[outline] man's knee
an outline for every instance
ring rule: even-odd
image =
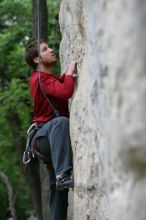
[[[66,117],[58,117],[57,119],[56,117],[56,122],[58,125],[68,127],[69,123],[69,119]]]

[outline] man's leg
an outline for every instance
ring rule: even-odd
[[[38,132],[36,136],[36,143],[39,151],[43,153],[45,155],[49,157],[51,156],[52,161],[55,172],[55,176],[56,175],[63,173],[67,171],[72,170],[73,165],[72,164],[72,152],[70,139],[69,128],[69,123],[68,118],[64,117],[58,117],[54,119],[45,124]]]
[[[64,117],[59,117],[55,119],[50,133],[49,136],[50,145],[51,151],[52,160],[55,172],[56,175],[72,169],[72,152],[70,139],[69,128],[69,122],[68,118]]]
[[[57,189],[60,190],[64,188],[68,188],[73,186],[73,181],[70,177],[70,172],[72,169],[72,152],[70,139],[69,130],[69,123],[68,118],[64,117],[59,117],[50,121],[43,126],[38,132],[36,136],[36,141],[37,147],[40,152],[46,156],[51,159],[57,180],[56,185]]]
[[[68,200],[68,189],[65,189],[61,191],[56,190],[56,180],[55,173],[53,169],[50,169],[49,172],[50,186],[50,190],[51,194],[50,195],[50,206],[51,220],[66,220],[67,216]]]
[[[50,189],[51,193],[50,198],[50,204],[51,220],[66,220],[67,215],[68,199],[68,189],[64,189],[61,191],[56,190],[56,174],[68,171],[67,172],[71,170],[72,168],[72,153],[70,140],[69,131],[68,119],[64,117],[60,117],[52,120],[45,124],[38,132],[36,136],[36,144],[39,151],[43,154],[48,157],[48,161],[52,161],[56,172],[55,173],[53,168],[49,170],[50,184]]]

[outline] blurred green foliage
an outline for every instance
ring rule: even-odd
[[[12,184],[15,193],[20,178],[22,178],[23,183],[26,183],[22,175],[22,171],[20,165],[20,160],[22,160],[18,154],[18,150],[21,140],[26,137],[26,131],[30,124],[32,107],[28,82],[31,70],[26,64],[24,60],[25,44],[31,39],[32,31],[32,6],[30,0],[0,0],[0,131],[0,171],[3,171],[8,177]],[[54,48],[58,55],[59,50],[60,34],[58,20],[59,0],[54,1],[52,0],[47,0],[48,6],[49,18],[48,22],[49,26],[49,33],[48,38],[49,46]],[[19,220],[26,220],[30,213],[34,211],[29,201],[29,192],[27,184],[22,184],[21,189],[16,200],[17,216]],[[5,214],[8,207],[8,200],[6,187],[0,178],[0,220],[6,219]],[[59,64],[55,71],[59,73]]]

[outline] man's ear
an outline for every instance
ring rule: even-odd
[[[38,57],[34,57],[36,58],[33,58],[34,63],[38,64]]]

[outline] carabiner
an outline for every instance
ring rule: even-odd
[[[23,162],[24,164],[28,164],[31,160],[31,156],[29,151],[24,151],[23,156]]]

